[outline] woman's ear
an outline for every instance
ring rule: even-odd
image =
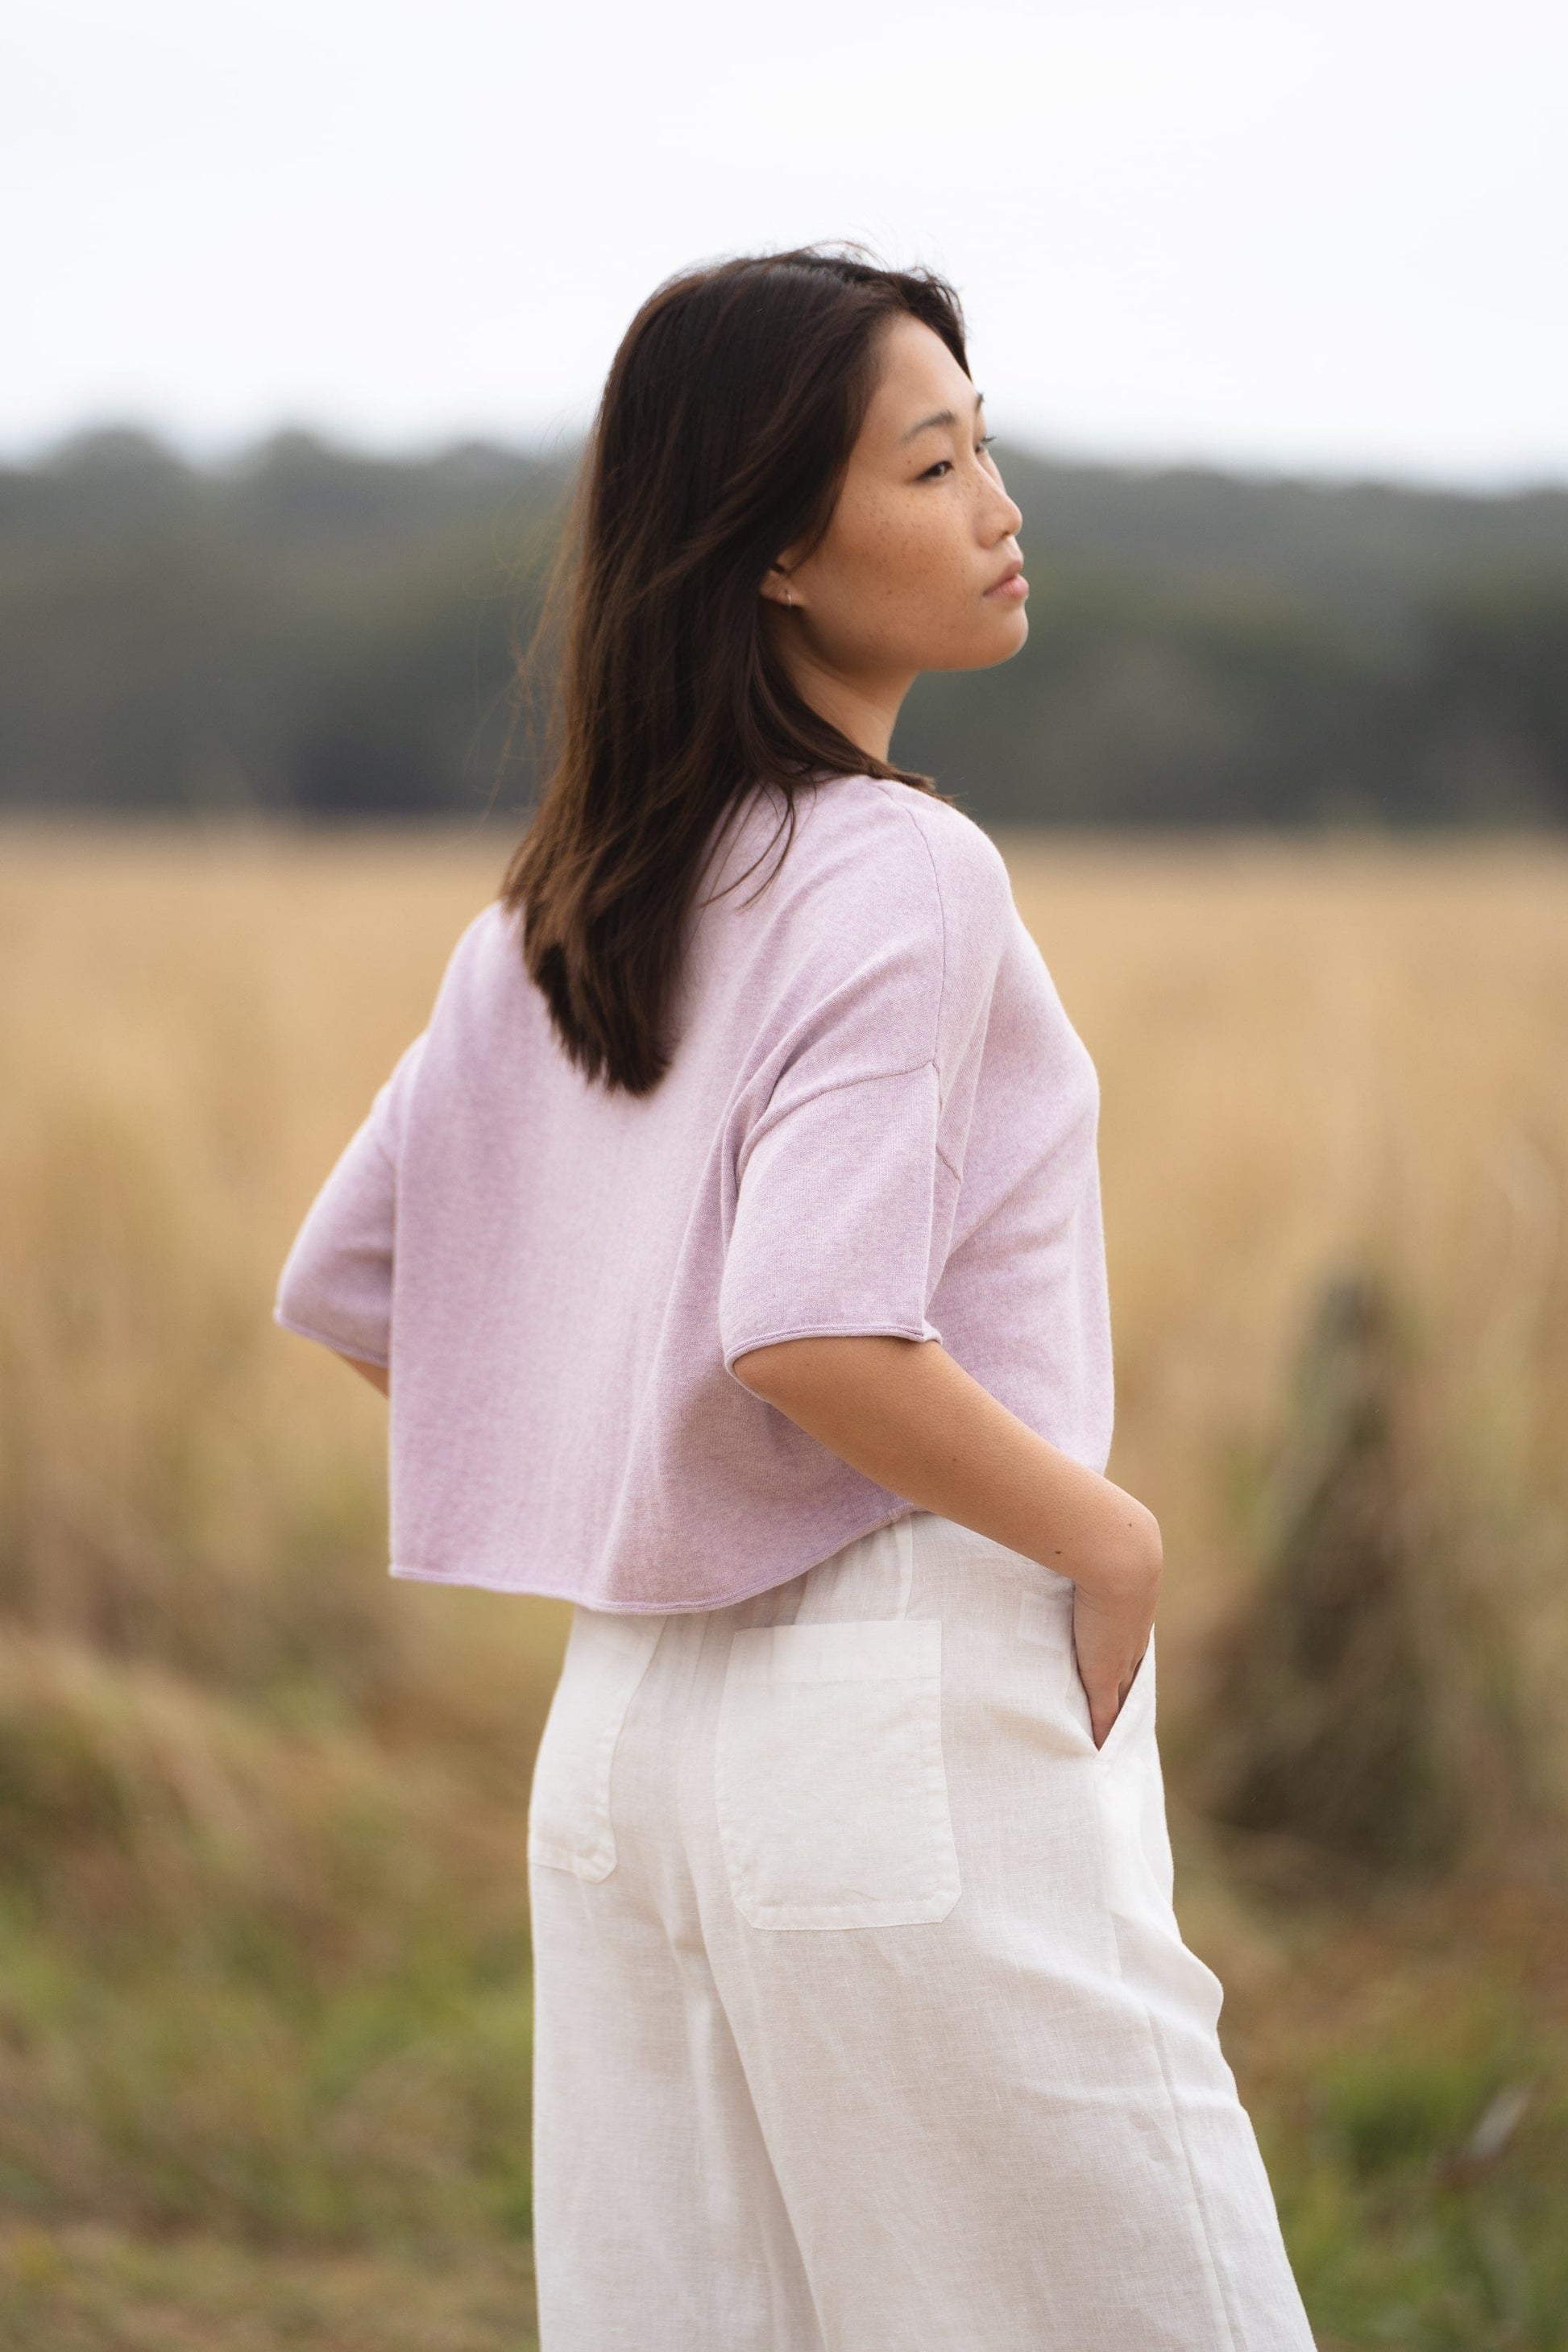
[[[796,593],[790,572],[782,561],[769,566],[761,586],[761,593],[771,602],[788,607],[801,601]]]

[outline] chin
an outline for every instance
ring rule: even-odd
[[[1029,635],[1026,609],[1019,606],[995,616],[967,659],[952,663],[951,667],[981,668],[996,666],[1014,656],[1023,646]]]

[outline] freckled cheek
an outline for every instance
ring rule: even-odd
[[[974,620],[973,548],[959,519],[900,499],[884,505],[868,499],[838,512],[818,588],[816,623],[824,636],[847,658],[905,658],[939,644],[966,643]]]
[[[963,549],[952,545],[947,537],[929,528],[922,530],[889,524],[865,532],[857,548],[858,600],[864,614],[886,617],[947,614],[964,593],[966,580]]]

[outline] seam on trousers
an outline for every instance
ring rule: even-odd
[[[1178,2102],[1173,2090],[1157,2019],[1150,2003],[1131,1986],[1123,1965],[1119,1916],[1110,1905],[1105,1848],[1105,1825],[1097,1780],[1095,1790],[1095,1814],[1100,1855],[1102,1892],[1111,1929],[1111,1941],[1118,1977],[1136,2005],[1156,2062],[1172,2128],[1186,2181],[1190,2209],[1209,2284],[1211,2307],[1225,2330],[1224,2345],[1215,2347],[1215,2352],[1242,2352],[1232,2322],[1232,2314],[1215,2252]]]
[[[1101,1892],[1111,1930],[1111,1943],[1118,1977],[1135,2003],[1154,2056],[1170,2120],[1186,2183],[1194,2231],[1209,2283],[1211,2307],[1225,2331],[1224,2345],[1215,2347],[1214,2352],[1245,2352],[1236,2336],[1231,2308],[1216,2261],[1190,2149],[1172,2082],[1159,2025],[1151,2004],[1131,1988],[1123,1963],[1120,1916],[1110,1901],[1110,1875],[1106,1848],[1107,1833],[1097,1756],[1094,1761],[1093,1802],[1100,1865]]]
[[[1241,2352],[1222,2270],[1216,2261],[1206,2210],[1182,2118],[1180,2105],[1173,2093],[1161,2026],[1148,2003],[1141,2003],[1146,2017],[1186,2170],[1216,2306],[1225,2326],[1226,2341],[1231,2352]]]
[[[911,1516],[906,1515],[892,1523],[900,1564],[900,1601],[897,1614],[900,1620],[907,1619],[911,1600],[914,1565],[914,1523]]]

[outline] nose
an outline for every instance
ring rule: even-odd
[[[987,484],[992,501],[985,513],[985,521],[988,530],[988,543],[1017,534],[1023,520],[1022,510],[1007,494],[998,479]]]

